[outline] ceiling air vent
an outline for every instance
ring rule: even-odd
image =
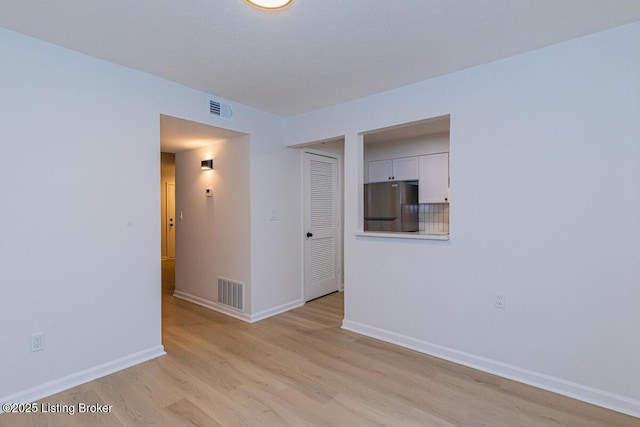
[[[215,100],[209,100],[209,110],[210,114],[215,116],[220,117],[227,119],[231,119],[233,114],[231,106],[220,102]]]

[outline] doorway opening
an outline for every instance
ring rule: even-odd
[[[175,153],[161,152],[161,180],[160,184],[161,196],[161,227],[162,291],[162,295],[172,295],[175,289]]]
[[[364,208],[362,214],[364,232],[381,233],[387,232],[429,236],[436,238],[449,235],[450,189],[449,164],[450,142],[450,115],[445,115],[375,130],[363,133]]]
[[[220,277],[233,278],[250,286],[250,279],[241,275],[250,270],[249,259],[249,138],[247,134],[160,114],[161,190],[161,219],[163,322],[171,319],[172,311],[164,300],[173,301],[174,296],[200,305],[213,306],[218,305],[218,286]],[[202,168],[202,161],[210,161],[212,167]]]

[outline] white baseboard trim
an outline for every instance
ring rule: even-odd
[[[187,301],[224,314],[249,323],[251,322],[251,318],[249,314],[237,311],[230,309],[223,305],[218,303],[218,302],[199,297],[183,291],[175,290],[173,296],[180,299]]]
[[[224,314],[249,323],[253,323],[298,307],[304,305],[304,301],[301,299],[276,307],[262,311],[253,315],[236,311],[214,301],[199,297],[186,292],[176,290],[173,295],[177,298],[187,301]]]
[[[17,393],[12,395],[0,398],[0,404],[9,403],[30,403],[63,391],[108,375],[166,354],[162,345],[161,345],[139,352],[67,376]]]
[[[305,304],[304,300],[300,299],[279,306],[271,309],[264,310],[255,314],[251,315],[251,322],[256,322],[276,315],[293,309],[304,305]]]
[[[342,325],[343,329],[391,343],[446,360],[536,387],[629,415],[640,418],[640,401],[587,386],[514,366],[424,341],[376,327],[344,319]]]

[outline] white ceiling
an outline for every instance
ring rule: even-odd
[[[374,130],[364,135],[363,139],[365,145],[390,142],[399,140],[408,139],[425,136],[430,134],[450,132],[450,116],[447,115],[423,120],[382,129]]]
[[[640,20],[640,0],[295,0],[289,8],[274,12],[254,8],[244,0],[0,0],[0,26],[120,64],[157,75],[209,93],[283,116],[289,116],[340,103],[591,33]]]
[[[160,114],[161,151],[164,152],[174,153],[185,150],[189,150],[205,146],[246,135],[242,133],[208,125]]]

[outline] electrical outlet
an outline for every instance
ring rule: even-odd
[[[31,352],[35,352],[44,350],[45,348],[45,335],[46,334],[42,333],[31,334],[30,348]]]
[[[496,308],[505,309],[506,307],[506,298],[504,293],[499,292],[495,294],[495,306]]]

